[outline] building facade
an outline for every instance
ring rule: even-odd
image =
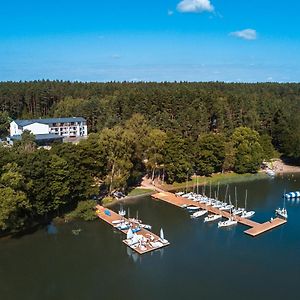
[[[44,135],[48,138],[52,137],[57,139],[58,136],[63,138],[84,137],[88,135],[87,128],[87,124],[85,119],[81,117],[72,117],[68,118],[56,118],[44,119],[22,120],[15,120],[10,123],[10,138],[14,137],[15,140],[17,136],[21,136],[26,129],[36,136],[40,138]]]

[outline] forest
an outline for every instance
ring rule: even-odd
[[[0,82],[0,137],[6,137],[9,120],[17,118],[32,118],[82,116],[88,120],[89,138],[76,145],[68,143],[54,144],[50,150],[38,149],[33,136],[28,132],[24,132],[21,140],[12,147],[0,146],[0,233],[17,232],[75,207],[80,204],[83,210],[93,204],[90,200],[102,190],[107,195],[117,190],[125,192],[140,181],[143,175],[148,174],[150,178],[160,177],[170,183],[183,181],[194,174],[209,176],[213,173],[232,171],[239,173],[253,173],[258,171],[263,160],[267,160],[279,154],[298,162],[300,157],[300,85],[267,83],[261,84],[189,83],[184,82],[178,83],[88,83],[52,81],[37,81],[35,82]]]

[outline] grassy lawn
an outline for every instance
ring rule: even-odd
[[[227,184],[236,182],[240,182],[254,180],[265,178],[268,176],[264,173],[250,174],[248,174],[247,174],[225,173],[227,174],[215,174],[210,177],[206,177],[200,176],[198,178],[198,183],[199,185],[210,184],[215,185],[219,183],[220,184]],[[186,187],[186,186],[191,187],[197,183],[197,178],[193,176],[192,180],[188,181],[188,183],[185,182],[181,183],[174,183],[171,185],[166,186],[171,189],[182,189]]]
[[[136,196],[146,194],[152,193],[154,191],[150,189],[148,189],[136,188],[132,190],[128,195],[129,196]]]

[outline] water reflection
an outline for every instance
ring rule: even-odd
[[[47,233],[50,235],[56,235],[58,231],[56,226],[52,223],[51,223],[47,226],[46,230],[47,228]]]

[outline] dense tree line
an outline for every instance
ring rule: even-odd
[[[104,128],[122,124],[135,113],[143,114],[153,127],[168,131],[196,140],[200,133],[219,132],[227,136],[231,135],[235,128],[242,126],[248,127],[271,137],[273,145],[284,154],[296,158],[300,158],[300,84],[257,83],[259,84],[193,83],[182,82],[178,83],[115,83],[89,83],[53,81],[37,81],[33,82],[0,82],[0,112],[5,112],[12,118],[34,118],[56,116],[80,115],[87,118],[90,131],[98,132]],[[0,116],[0,132],[5,119]]]

